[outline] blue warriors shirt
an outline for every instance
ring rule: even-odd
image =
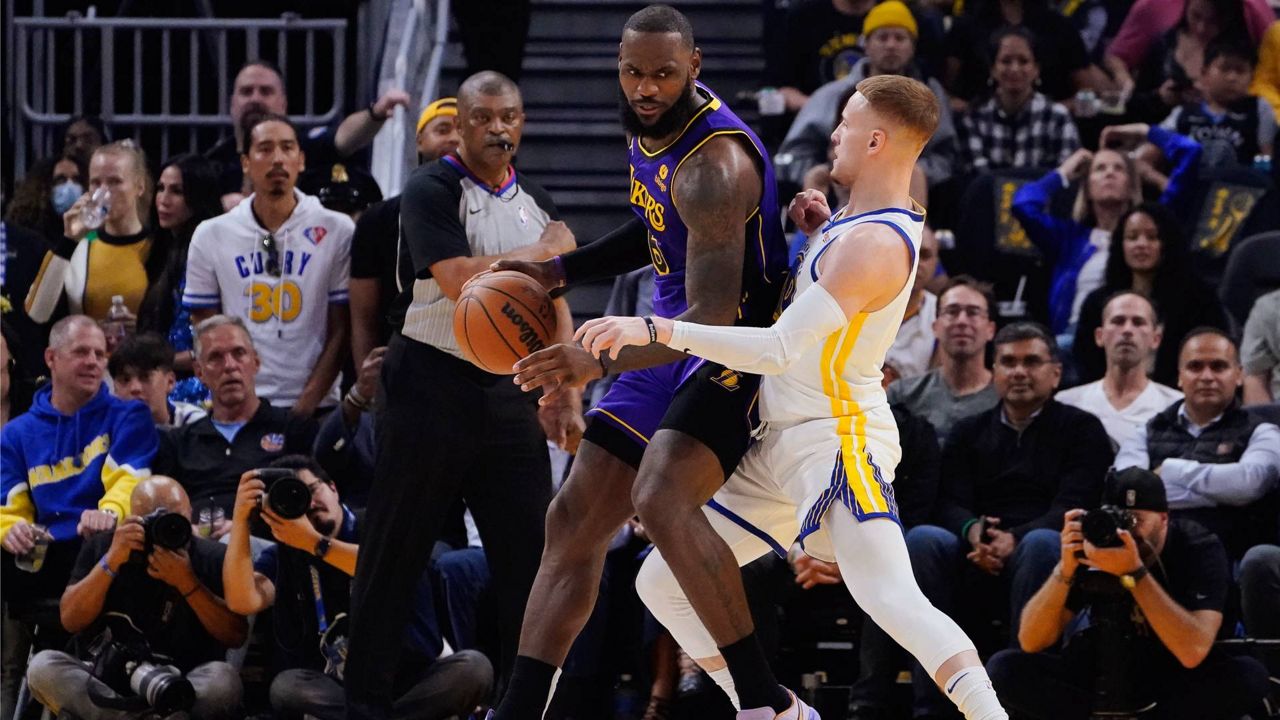
[[[739,324],[770,325],[787,267],[787,246],[780,215],[774,170],[769,156],[757,135],[705,86],[697,83],[695,91],[706,101],[697,111],[678,137],[664,148],[651,153],[642,146],[639,138],[631,138],[629,146],[630,176],[630,205],[646,226],[651,260],[656,274],[653,302],[656,315],[671,318],[683,313],[688,307],[685,290],[688,229],[672,199],[670,190],[682,164],[711,138],[724,135],[737,136],[753,155],[762,177],[762,192],[759,205],[748,217],[745,230],[742,293],[738,315]]]

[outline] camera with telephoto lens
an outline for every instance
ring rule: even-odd
[[[263,481],[267,488],[266,492],[261,501],[260,507],[270,510],[282,519],[291,520],[305,516],[311,505],[311,493],[306,484],[299,478],[294,470],[283,468],[267,468],[256,471],[258,478]]]
[[[102,708],[132,712],[142,711],[150,708],[162,715],[190,711],[196,700],[194,687],[178,668],[168,663],[169,659],[152,652],[144,636],[127,616],[115,613],[107,613],[107,629],[93,645],[92,675],[115,694],[104,694],[95,683],[88,683],[88,695],[93,703]]]
[[[1118,534],[1120,530],[1132,531],[1136,523],[1136,518],[1133,512],[1113,505],[1104,505],[1095,510],[1088,511],[1080,518],[1082,534],[1087,541],[1099,548],[1120,547],[1123,543]]]

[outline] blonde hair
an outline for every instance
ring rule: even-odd
[[[154,183],[149,171],[144,151],[132,139],[125,139],[101,146],[94,151],[93,155],[110,154],[128,159],[134,178],[142,187],[142,191],[137,201],[138,218],[145,226],[147,222],[154,193]]]
[[[1114,152],[1122,158],[1129,180],[1130,189],[1129,196],[1129,209],[1138,205],[1143,201],[1140,177],[1133,158],[1125,153],[1110,149],[1104,149],[1095,153],[1090,163],[1088,171],[1084,179],[1081,183],[1072,210],[1072,218],[1077,222],[1090,227],[1096,227],[1097,219],[1093,212],[1092,201],[1089,190],[1089,177],[1092,172],[1093,166],[1101,152]]]
[[[920,150],[928,142],[938,127],[941,110],[937,97],[927,85],[912,78],[895,75],[879,75],[864,79],[857,84],[856,91],[864,96],[873,110],[880,115],[903,125],[912,134],[918,137]]]

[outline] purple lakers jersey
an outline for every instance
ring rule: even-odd
[[[632,138],[629,147],[630,171],[630,204],[647,228],[650,254],[656,275],[653,301],[655,313],[663,317],[674,317],[686,311],[685,278],[688,229],[671,198],[672,183],[683,162],[708,140],[718,135],[737,135],[754,154],[762,176],[762,193],[759,205],[747,220],[743,247],[744,256],[739,324],[770,325],[787,267],[787,247],[781,221],[774,170],[769,156],[757,135],[705,86],[697,83],[696,92],[706,100],[676,139],[664,148],[651,152],[642,147],[638,138]]]

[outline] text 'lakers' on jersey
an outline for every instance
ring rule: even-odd
[[[652,152],[645,149],[638,138],[632,138],[629,147],[630,173],[630,205],[647,227],[650,256],[655,271],[654,310],[661,317],[676,317],[688,308],[685,290],[688,228],[680,214],[692,209],[676,207],[671,190],[675,178],[688,158],[715,136],[738,136],[755,158],[762,178],[762,193],[759,205],[747,220],[744,242],[744,258],[739,323],[758,326],[770,323],[786,269],[786,243],[782,225],[772,162],[761,141],[716,95],[699,83],[694,88],[704,101],[678,137],[665,147]]]
[[[764,421],[784,423],[821,418],[835,418],[842,421],[841,434],[855,434],[870,421],[891,428],[895,426],[881,383],[884,357],[893,343],[902,321],[914,282],[920,241],[924,223],[923,210],[886,208],[845,218],[836,217],[810,239],[795,261],[782,298],[783,307],[818,281],[820,260],[832,243],[858,225],[871,223],[886,226],[896,232],[909,247],[912,265],[908,278],[894,299],[882,309],[858,314],[843,328],[809,350],[783,374],[765,377],[761,387],[761,416]]]

